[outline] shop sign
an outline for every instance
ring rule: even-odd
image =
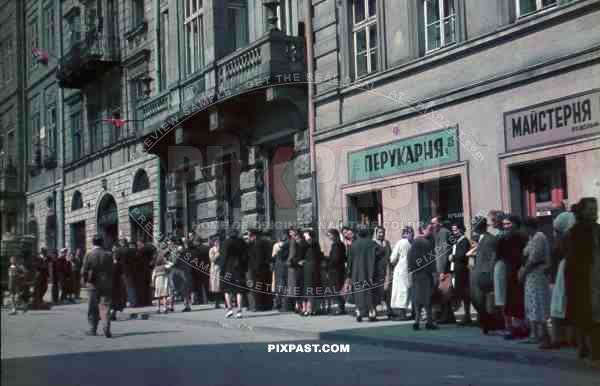
[[[454,126],[438,131],[414,137],[407,138],[357,151],[348,154],[349,182],[353,183],[419,170],[431,168],[459,161],[458,140],[458,127]]]
[[[552,143],[600,133],[600,90],[594,90],[581,94],[579,94],[505,113],[504,122],[506,151],[512,151],[539,145]]]

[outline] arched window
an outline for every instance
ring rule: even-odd
[[[134,178],[132,192],[133,193],[141,192],[150,188],[150,185],[149,180],[147,174],[144,170],[138,170]]]
[[[72,200],[71,210],[74,211],[82,208],[83,206],[83,202],[82,195],[79,191],[75,191],[73,195]]]

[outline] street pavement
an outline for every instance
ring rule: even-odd
[[[392,330],[403,330],[402,322],[356,323],[349,317],[324,317],[302,318],[292,314],[262,313],[247,313],[243,320],[224,320],[224,310],[213,310],[205,306],[194,306],[194,312],[151,316],[148,320],[130,320],[127,313],[119,316],[119,321],[113,323],[113,339],[83,335],[86,328],[85,304],[52,307],[50,311],[34,311],[13,316],[4,311],[1,316],[2,326],[2,385],[78,385],[178,386],[183,385],[348,385],[491,385],[567,385],[600,386],[600,372],[580,366],[562,367],[535,365],[526,361],[482,359],[454,352],[451,347],[443,354],[410,348],[406,350],[362,343],[340,336],[318,341],[318,335],[337,331],[352,330],[363,335],[391,334]],[[268,353],[268,344],[333,343],[350,344],[350,353]],[[440,331],[422,331],[423,335],[439,333],[443,337],[459,330],[447,328]],[[460,329],[462,334],[476,334],[476,329]],[[520,344],[519,350],[529,350]]]

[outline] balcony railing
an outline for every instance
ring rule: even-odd
[[[66,88],[81,88],[88,82],[97,78],[100,74],[104,72],[120,60],[119,49],[119,41],[117,37],[110,36],[101,34],[95,31],[86,32],[85,38],[73,44],[68,52],[60,59],[59,66],[57,70],[57,76],[60,86]]]
[[[304,53],[304,40],[300,37],[287,36],[279,30],[273,30],[249,46],[234,52],[217,62],[218,89],[222,93],[237,93],[263,86],[304,81],[306,72]]]

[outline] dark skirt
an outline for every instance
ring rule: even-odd
[[[506,302],[505,303],[505,315],[519,319],[524,319],[525,314],[524,301],[525,296],[524,293],[524,285],[518,281],[518,272],[507,272]]]
[[[303,269],[288,268],[287,283],[287,288],[285,289],[285,293],[288,297],[292,297],[292,298],[300,296],[302,293],[302,289],[304,288],[303,283]]]
[[[246,282],[244,273],[235,270],[224,273],[222,270],[220,279],[222,288],[224,292],[235,293],[245,293],[247,290]]]
[[[457,264],[455,271],[454,293],[457,298],[462,299],[466,298],[466,297],[470,296],[470,274],[469,270],[467,266],[458,266]]]
[[[303,266],[303,282],[302,289],[303,287],[302,295],[306,297],[311,297],[317,295],[317,288],[321,286],[320,281],[320,267],[313,264],[308,263]]]

